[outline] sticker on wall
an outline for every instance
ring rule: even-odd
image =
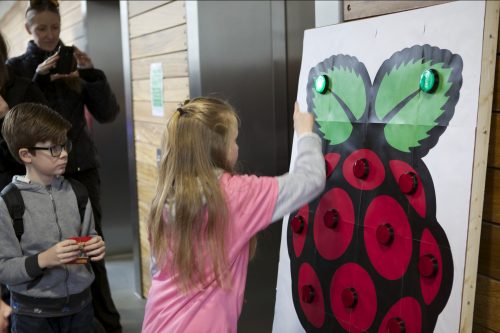
[[[164,95],[163,86],[163,68],[162,63],[150,63],[150,97],[152,109],[152,116],[163,117],[164,115],[164,102],[163,93]]]

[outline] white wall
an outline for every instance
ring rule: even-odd
[[[315,27],[320,27],[339,23],[343,21],[343,1],[339,0],[327,0],[329,1],[321,0],[315,0]]]

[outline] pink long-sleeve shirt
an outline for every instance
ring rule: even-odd
[[[241,175],[234,176],[224,173],[220,178],[220,186],[224,190],[229,212],[229,227],[226,243],[226,251],[230,265],[229,276],[231,283],[230,289],[220,289],[214,279],[208,279],[205,288],[184,294],[179,291],[171,271],[167,269],[163,269],[153,274],[143,324],[142,333],[216,333],[237,332],[237,324],[243,302],[249,256],[249,240],[261,230],[266,228],[270,223],[297,209],[321,193],[325,185],[325,170],[320,138],[315,133],[304,133],[297,139],[297,154],[293,171],[278,177],[261,177]]]

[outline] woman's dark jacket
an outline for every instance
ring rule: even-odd
[[[48,104],[43,94],[36,85],[29,79],[22,77],[16,76],[11,68],[7,66],[9,78],[4,87],[0,92],[3,98],[11,108],[20,103],[27,102],[46,104]],[[15,175],[25,174],[25,167],[14,159],[10,153],[1,133],[0,134],[0,190],[12,181],[12,177]],[[0,120],[0,130],[3,124],[3,117]]]
[[[50,81],[50,75],[36,75],[36,67],[53,53],[42,50],[31,40],[25,53],[21,56],[10,58],[7,62],[18,75],[32,79],[37,84],[44,94],[49,106],[58,112],[71,123],[72,127],[68,135],[73,144],[73,149],[69,155],[68,164],[66,168],[66,173],[72,173],[99,167],[97,152],[86,122],[84,110],[84,105],[95,119],[101,123],[113,121],[119,112],[119,106],[103,71],[94,68],[88,69],[78,69],[82,91],[70,87],[63,79]]]

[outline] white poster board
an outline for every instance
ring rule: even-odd
[[[401,272],[393,276],[377,263],[370,251],[362,221],[357,220],[353,239],[354,245],[347,245],[351,256],[345,259],[344,252],[329,259],[317,249],[313,223],[318,223],[314,211],[309,213],[309,233],[305,235],[304,249],[316,252],[304,261],[296,248],[289,248],[295,236],[289,228],[291,217],[285,217],[282,237],[273,333],[348,331],[385,332],[389,321],[398,315],[385,316],[393,309],[386,304],[398,299],[391,293],[390,286],[402,286],[400,297],[411,294],[416,300],[414,312],[420,311],[419,315],[406,320],[405,332],[458,332],[463,284],[471,190],[474,144],[479,95],[485,3],[480,1],[458,1],[442,5],[305,31],[302,62],[297,99],[303,110],[313,111],[323,122],[315,127],[324,140],[324,153],[328,153],[332,143],[346,147],[337,149],[339,161],[337,167],[349,171],[345,164],[349,154],[364,147],[360,140],[354,143],[348,133],[344,145],[338,137],[339,129],[348,118],[336,118],[339,113],[335,110],[331,119],[325,122],[329,116],[319,110],[320,100],[310,78],[322,74],[334,76],[328,69],[339,63],[337,70],[348,74],[365,68],[369,83],[366,89],[366,109],[375,108],[381,102],[377,100],[384,91],[382,78],[377,76],[378,72],[395,73],[408,64],[403,58],[420,52],[429,56],[429,67],[436,61],[435,56],[443,59],[444,67],[437,68],[442,81],[451,62],[450,57],[459,57],[461,64],[459,82],[450,85],[456,100],[442,109],[453,108],[444,124],[436,122],[441,128],[426,152],[415,153],[412,162],[431,177],[432,181],[418,185],[428,191],[428,197],[435,195],[435,213],[414,219],[416,208],[412,202],[403,207],[414,232],[409,243],[411,256],[405,268],[425,275],[425,262],[421,259],[426,253],[426,243],[432,243],[422,230],[433,232],[433,223],[438,223],[438,234],[444,232],[445,241],[437,244],[444,254],[438,272],[427,273],[437,276],[443,272],[441,283],[449,282],[450,286],[441,286],[447,292],[432,291],[426,295],[410,292],[409,288],[420,290],[426,279]],[[361,286],[355,294],[343,293],[334,290],[336,275],[346,263],[357,263],[366,271],[348,274],[355,283],[364,279],[364,272],[373,281],[376,309],[362,302],[371,294]],[[313,298],[303,299],[304,290],[297,277],[306,260],[320,278]],[[353,198],[355,216],[368,214],[359,202],[394,193],[385,188],[383,193],[373,194],[378,188],[371,189],[363,188],[358,191],[360,198]],[[358,302],[357,306],[366,306],[363,316],[368,323],[356,323],[356,308],[335,310],[335,297],[340,296],[344,306]],[[416,127],[429,126],[429,120],[418,119]],[[394,156],[376,150],[378,144],[368,144],[380,156]],[[426,221],[430,227],[413,227],[417,221]],[[315,310],[303,309],[319,301],[322,305]],[[385,177],[396,176],[392,169],[386,167]],[[403,103],[408,103],[425,93],[418,92]],[[328,265],[334,266],[327,277],[322,276]],[[351,186],[347,180],[337,186],[342,189]],[[329,181],[325,193],[338,185]],[[295,143],[292,150],[292,170],[296,148]],[[364,119],[354,112],[350,119]],[[330,102],[325,104],[333,108],[341,104]],[[365,133],[357,135],[365,138],[370,135],[367,128]],[[380,291],[380,281],[389,288]],[[299,263],[301,268],[293,268],[293,260]],[[338,87],[333,80],[330,93]],[[364,125],[355,125],[353,131],[362,129]],[[440,296],[443,304],[433,304]],[[427,137],[422,136],[416,141],[425,142]],[[378,148],[385,151],[383,139]],[[387,260],[384,267],[391,267],[391,261]],[[379,126],[384,127],[387,123],[380,120]],[[452,255],[446,263],[446,252]],[[405,315],[404,310],[398,310],[401,317]],[[372,316],[366,312],[374,311],[373,318],[366,318]],[[390,164],[382,158],[383,165]],[[361,76],[357,72],[353,80]],[[312,207],[320,207],[317,201]],[[319,131],[328,127],[326,133]],[[311,276],[307,271],[303,276]]]

